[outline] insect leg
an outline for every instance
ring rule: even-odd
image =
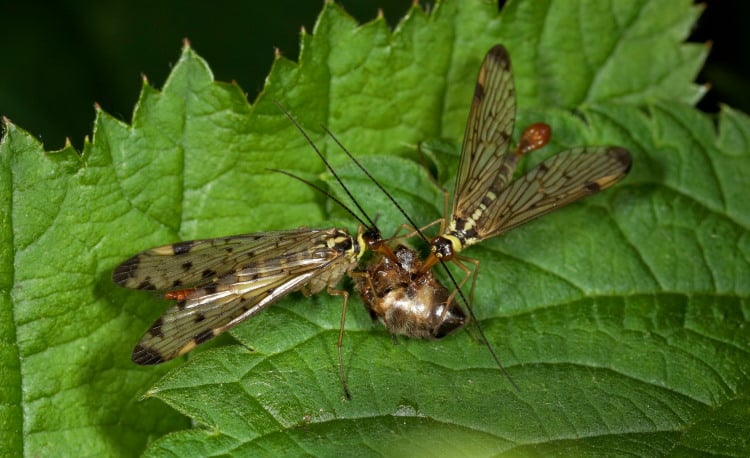
[[[410,238],[415,236],[425,230],[438,224],[440,225],[441,234],[444,230],[445,218],[439,218],[418,229],[416,229],[408,224],[404,223],[399,226],[392,236],[384,240],[386,242],[400,241],[401,240]],[[402,235],[398,235],[402,230],[410,231]]]
[[[359,290],[365,306],[369,314],[372,321],[375,322],[378,320],[378,316],[372,308],[372,305],[377,299],[376,287],[372,280],[372,277],[368,271],[356,271],[349,273],[349,276],[359,285],[359,279],[363,279],[367,284],[365,288],[357,285],[357,289]]]
[[[343,296],[343,304],[340,325],[340,330],[337,343],[339,372],[340,378],[343,388],[345,397],[347,400],[351,400],[351,395],[346,381],[346,377],[343,360],[343,340],[348,302],[349,295],[347,291],[334,289],[328,286],[327,291],[329,295],[336,296]]]
[[[461,281],[456,284],[456,289],[449,295],[447,302],[449,305],[454,300],[459,291],[465,284],[472,275],[473,277],[467,305],[469,308],[473,302],[473,295],[476,278],[476,274],[479,268],[480,261],[476,259],[460,256],[456,256],[450,260],[463,271],[465,275]],[[473,272],[469,267],[464,265],[461,261],[468,262],[475,265]]]
[[[450,201],[450,195],[448,191],[441,187],[440,188],[443,193],[443,215],[449,215]],[[446,229],[447,219],[444,217],[439,219],[441,221],[439,234],[444,234]]]
[[[470,314],[473,318],[472,306],[473,302],[473,296],[480,265],[480,261],[476,259],[457,255],[450,260],[465,272],[465,276],[461,281],[455,284],[456,288],[449,296],[446,303],[450,305],[458,293],[462,297],[465,302],[465,306],[469,309]],[[472,281],[469,295],[467,301],[465,296],[460,291],[467,281],[469,277],[472,277]],[[486,344],[485,339],[481,338],[482,332],[478,334],[472,330],[472,335],[479,341]],[[444,320],[450,308],[446,308],[441,315],[441,320]],[[463,261],[474,265],[473,270],[460,262]],[[477,325],[476,321],[471,319],[472,329]]]
[[[473,295],[475,290],[475,286],[479,271],[480,265],[481,264],[479,260],[474,258],[465,257],[460,255],[457,255],[453,258],[453,262],[460,266],[467,274],[463,281],[461,283],[462,287],[470,276],[472,279],[471,286],[469,296],[469,304],[474,304]],[[463,265],[460,261],[467,262],[473,264],[474,266],[473,270]]]

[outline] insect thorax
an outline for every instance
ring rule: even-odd
[[[352,257],[357,258],[361,255],[360,243],[356,242],[348,233],[347,231],[340,229],[333,229],[330,237],[326,243],[328,247],[342,254],[348,258]]]
[[[351,271],[357,266],[358,262],[362,255],[363,248],[363,244],[352,238],[346,230],[340,229],[332,229],[330,237],[326,241],[327,249],[340,254],[332,258],[327,268],[321,269],[320,274],[311,278],[307,284],[303,291],[308,295],[315,294],[329,287],[335,287],[344,275]],[[359,234],[357,238],[362,238]]]

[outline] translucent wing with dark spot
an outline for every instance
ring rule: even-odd
[[[129,288],[164,291],[177,288],[192,287],[234,271],[243,265],[262,265],[265,259],[273,258],[296,246],[309,246],[326,236],[325,231],[305,229],[298,230],[263,232],[222,238],[188,241],[158,247],[141,252],[121,264],[114,270],[112,278],[116,284]]]
[[[137,364],[145,365],[162,363],[188,352],[200,344],[222,333],[258,313],[288,293],[300,289],[322,266],[316,265],[310,267],[303,272],[287,272],[282,270],[264,275],[261,279],[241,282],[233,275],[205,288],[197,288],[185,299],[170,308],[159,318],[155,321],[133,350],[132,359]]]
[[[631,165],[631,157],[628,151],[619,147],[581,147],[562,152],[541,163],[519,178],[497,196],[497,201],[482,216],[476,224],[480,240],[498,235],[536,218],[587,196],[608,188],[627,175]]]
[[[496,45],[487,54],[480,69],[476,85],[465,133],[455,190],[452,211],[453,217],[466,217],[486,195],[488,191],[498,179],[504,179],[506,185],[512,176],[517,162],[517,156],[508,152],[514,127],[516,108],[515,89],[512,76],[510,60],[506,49],[501,45]]]
[[[300,230],[268,232],[232,237],[183,242],[145,251],[126,261],[114,270],[113,279],[119,285],[132,288],[166,290],[165,298],[177,302],[152,324],[133,351],[132,360],[139,364],[157,364],[183,354],[259,312],[288,293],[302,289],[307,293],[315,293],[338,282],[343,275],[355,267],[362,253],[361,248],[344,229]]]

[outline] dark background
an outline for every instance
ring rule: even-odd
[[[42,140],[48,150],[60,148],[67,137],[79,149],[85,135],[90,135],[94,114],[93,103],[97,102],[108,112],[129,123],[140,90],[142,73],[159,89],[179,56],[183,38],[189,38],[194,49],[207,60],[217,80],[238,82],[252,102],[261,89],[272,62],[274,46],[290,59],[297,60],[300,27],[304,25],[310,32],[324,1],[298,0],[248,1],[237,0],[199,1],[164,0],[160,1],[133,0],[114,4],[94,0],[64,1],[0,1],[0,113]],[[699,106],[708,113],[718,111],[719,101],[750,113],[750,63],[748,48],[750,28],[745,26],[750,19],[750,1],[707,1],[705,11],[691,37],[691,41],[713,41],[713,48],[699,82],[710,82],[712,89]],[[360,23],[374,19],[380,6],[392,27],[411,6],[412,0],[338,0]]]

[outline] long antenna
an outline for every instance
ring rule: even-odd
[[[395,199],[370,173],[348,150],[326,126],[321,126],[325,131],[344,152],[352,162],[354,162],[357,166],[376,186],[393,204],[406,219],[422,239],[428,242],[429,241],[418,226],[402,207]]]
[[[497,365],[507,379],[517,391],[521,391],[519,387],[501,362],[494,349],[487,339],[482,327],[476,317],[471,306],[470,306],[453,275],[448,268],[445,262],[441,258],[440,262],[451,281],[455,286],[470,315],[473,322],[479,334]]]
[[[304,137],[311,146],[331,173],[341,186],[343,190],[370,224],[364,226],[377,229],[377,226],[353,196],[353,195],[343,182],[325,157],[309,136],[297,121],[278,101],[274,100],[274,102],[293,124]],[[355,219],[361,221],[360,217]]]
[[[267,170],[279,173],[286,175],[303,183],[324,195],[333,201],[346,211],[363,226],[367,226],[367,223],[348,207],[340,200],[327,191],[308,180],[301,177],[280,169],[268,168]]]

